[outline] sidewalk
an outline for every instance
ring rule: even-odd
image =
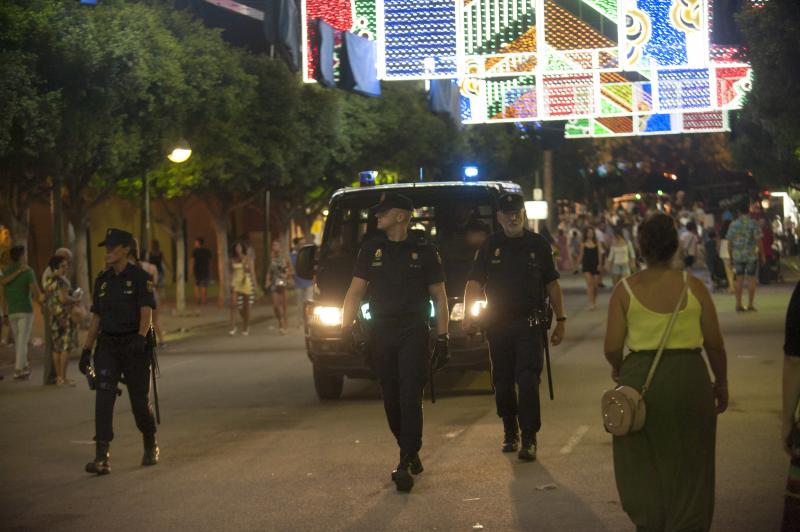
[[[174,303],[169,302],[160,308],[160,319],[166,343],[186,337],[200,330],[218,327],[226,333],[230,322],[230,311],[229,307],[220,308],[215,300],[203,306],[188,304],[185,312],[178,316],[176,312]],[[44,324],[38,305],[35,309],[35,316],[29,351],[29,358],[32,365],[40,363],[44,354]],[[261,299],[251,309],[250,324],[260,323],[273,319],[274,314],[272,306],[267,299]],[[7,344],[0,344],[0,373],[9,378],[13,371],[15,357],[14,346]],[[290,297],[289,316],[290,325],[294,326],[299,318],[297,309],[292,304],[295,299]],[[82,330],[79,334],[79,345],[82,345],[86,332]],[[3,339],[7,338],[7,330],[4,326],[2,334]],[[73,357],[79,356],[79,350],[74,350]]]

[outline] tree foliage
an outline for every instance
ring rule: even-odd
[[[774,186],[785,186],[790,183],[800,188],[800,79],[800,4],[795,0],[770,0],[761,7],[744,7],[737,17],[737,22],[745,38],[747,48],[746,57],[753,67],[753,86],[736,128],[737,138],[734,144],[734,151],[737,162],[743,167],[751,169],[760,182]]]

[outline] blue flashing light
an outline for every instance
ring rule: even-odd
[[[359,172],[359,180],[360,186],[374,186],[375,182],[378,172],[373,170]]]
[[[463,172],[464,170],[464,177],[469,180],[472,180],[478,177],[479,173],[479,169],[475,166],[465,166]]]

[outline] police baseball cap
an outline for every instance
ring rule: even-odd
[[[375,214],[383,212],[393,208],[409,211],[413,211],[414,209],[413,202],[406,196],[399,194],[392,194],[384,194],[379,202],[379,203],[372,207],[372,210]]]
[[[133,235],[126,231],[114,228],[108,228],[104,240],[98,244],[98,247],[115,247],[119,245],[128,246],[132,245],[133,241]]]
[[[521,195],[513,193],[507,193],[500,196],[497,201],[497,207],[499,211],[506,212],[517,212],[522,209],[524,209],[524,200]]]

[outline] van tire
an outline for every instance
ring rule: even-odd
[[[313,372],[314,385],[319,398],[325,400],[336,400],[341,398],[343,388],[344,376],[330,373],[320,368],[314,367]]]

